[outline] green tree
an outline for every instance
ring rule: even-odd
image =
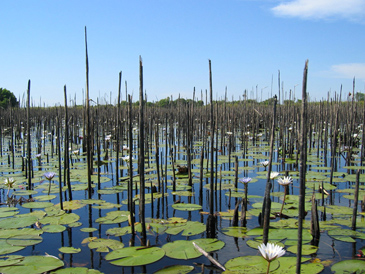
[[[355,95],[356,101],[360,102],[358,101],[364,101],[364,93],[357,92]]]
[[[16,107],[19,106],[19,103],[16,98],[14,94],[10,91],[4,88],[0,88],[0,107],[4,109],[8,107],[9,105],[9,100],[12,107]]]

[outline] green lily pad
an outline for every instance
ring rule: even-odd
[[[6,242],[11,245],[14,246],[30,246],[35,245],[41,242],[42,242],[43,238],[41,236],[37,235],[18,235],[7,239]]]
[[[20,255],[10,255],[5,257],[8,259],[3,260],[2,258],[0,261],[0,267],[2,267],[14,265],[18,264],[23,261],[24,257]]]
[[[123,248],[124,246],[125,245],[121,242],[113,239],[106,239],[98,238],[100,239],[95,239],[91,241],[88,245],[89,248],[92,249],[96,249],[97,252],[109,252],[109,248],[113,250],[117,250]]]
[[[63,262],[57,258],[52,256],[28,256],[24,258],[20,265],[7,266],[5,267],[0,267],[0,271],[1,273],[12,274],[24,273],[31,274],[37,274],[47,272],[61,267],[65,265],[64,264]]]
[[[123,266],[133,266],[146,265],[155,262],[159,260],[165,255],[165,251],[163,249],[156,247],[127,247],[121,249],[115,250],[109,253],[105,257],[105,259],[111,261],[110,263],[114,265]]]
[[[80,219],[80,216],[74,213],[65,213],[59,216],[47,216],[41,220],[41,223],[44,224],[64,224],[62,225],[69,224],[76,222]]]
[[[164,231],[168,234],[176,235],[183,231],[182,236],[189,236],[196,235],[202,233],[206,231],[206,225],[202,223],[198,222],[188,221],[188,222],[181,224],[183,223],[176,224],[178,225],[171,226]]]
[[[85,267],[70,267],[68,268],[60,269],[56,271],[52,272],[52,274],[101,274],[103,273],[99,271],[94,269],[88,269]]]
[[[107,213],[105,217],[101,217],[95,220],[95,222],[103,224],[112,224],[121,223],[127,221],[130,214],[130,212],[128,211],[111,211]]]
[[[16,252],[25,248],[27,246],[15,246],[8,244],[6,240],[4,239],[0,239],[0,255],[8,254]]]
[[[337,274],[357,273],[365,273],[365,261],[359,260],[345,260],[334,264],[331,268],[331,271]]]
[[[365,233],[362,233],[358,231],[354,231],[349,229],[345,229],[340,228],[336,229],[335,229],[328,231],[328,235],[337,240],[343,241],[346,242],[356,242],[353,238],[365,239]]]
[[[190,211],[201,210],[202,208],[202,206],[196,204],[184,203],[176,203],[178,204],[173,204],[172,207],[176,210],[186,211]]]
[[[44,232],[53,233],[58,233],[63,232],[66,228],[65,226],[58,224],[50,224],[52,225],[47,225],[42,227],[42,229]]]
[[[26,203],[22,204],[22,207],[27,208],[33,208],[31,209],[40,208],[44,208],[49,207],[54,205],[53,203],[49,202],[28,202],[30,203]]]
[[[245,256],[241,257],[237,257],[230,260],[225,264],[225,268],[229,271],[239,271],[239,273],[266,273],[266,268],[267,270],[268,263],[263,257],[259,256]],[[271,262],[270,267],[270,272],[275,270],[279,268],[279,264],[278,260],[275,260]]]
[[[242,238],[246,236],[247,228],[243,227],[227,227],[222,229],[222,233],[224,233],[226,235],[234,237]]]
[[[302,255],[309,255],[317,252],[318,248],[317,246],[309,245],[302,245]],[[292,246],[291,246],[286,250],[292,253],[297,254],[297,250],[298,246],[296,245]]]
[[[37,217],[29,215],[21,218],[18,218],[14,217],[0,220],[0,228],[3,229],[20,228],[29,226],[33,224],[38,221]]]
[[[81,202],[80,200],[74,200],[70,201],[64,201],[63,204],[63,209],[66,210],[75,210],[83,207],[87,204]],[[61,206],[59,204],[55,205],[55,206],[59,208]]]
[[[58,249],[60,252],[68,254],[73,254],[81,252],[81,248],[67,247],[62,247]]]
[[[128,234],[132,233],[131,232],[131,227],[129,226],[125,226],[127,227],[119,227],[111,228],[106,231],[106,235],[110,235],[117,236],[117,237],[122,236]]]
[[[171,258],[178,259],[185,259],[185,260],[199,257],[202,255],[194,246],[192,242],[194,242],[207,252],[215,251],[221,249],[225,244],[224,242],[216,239],[210,239],[200,238],[202,239],[190,240],[192,241],[178,240],[173,242],[167,243],[161,247],[165,250],[167,256]]]
[[[194,270],[194,268],[193,266],[185,265],[172,265],[159,270],[153,273],[156,274],[186,274]]]
[[[0,208],[0,218],[9,217],[13,216],[19,213],[18,208],[14,207],[4,207]]]
[[[46,201],[54,199],[58,196],[55,195],[42,195],[34,197],[35,200],[40,201]]]

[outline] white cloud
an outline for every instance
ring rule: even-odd
[[[351,80],[354,76],[356,79],[361,79],[365,80],[365,63],[349,63],[345,64],[340,64],[331,66],[331,73],[334,77],[339,78],[351,78]]]
[[[355,20],[365,17],[365,0],[293,0],[291,1],[287,1],[275,6],[272,10],[276,15],[281,16],[297,17],[305,19],[320,19],[341,17],[346,18],[351,20]]]

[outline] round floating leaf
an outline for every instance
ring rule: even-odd
[[[46,217],[41,220],[41,223],[44,224],[61,224],[65,225],[66,224],[70,224],[76,222],[80,219],[80,216],[74,213],[65,213],[65,214],[58,216]]]
[[[334,264],[331,268],[331,271],[337,274],[354,273],[365,273],[365,261],[359,260],[345,260]]]
[[[0,221],[0,228],[3,229],[20,228],[29,226],[33,224],[38,221],[37,217],[29,215],[21,218],[18,218],[14,217],[1,220]]]
[[[34,197],[35,200],[40,201],[46,201],[54,199],[58,196],[55,195],[42,195]]]
[[[24,257],[24,260],[18,265],[8,266],[4,267],[0,267],[0,271],[1,273],[12,274],[24,273],[31,274],[37,274],[47,272],[58,268],[63,266],[64,264],[63,262],[55,257],[51,256],[27,256],[29,257]]]
[[[22,204],[22,207],[27,208],[33,208],[31,209],[40,208],[44,208],[49,207],[54,205],[53,203],[49,202],[28,202],[30,203],[26,203]]]
[[[97,229],[98,228],[86,227],[85,228],[81,228],[80,231],[85,232],[90,232],[88,233],[96,231]]]
[[[122,236],[128,234],[132,233],[131,232],[131,227],[129,226],[125,226],[127,227],[121,227],[111,228],[106,231],[106,235],[110,235],[117,236],[117,237]]]
[[[176,203],[178,204],[173,204],[172,207],[176,210],[186,211],[190,211],[201,210],[202,208],[202,206],[196,204],[184,203]]]
[[[67,225],[70,227],[78,227],[82,225],[82,223],[80,222],[74,222]]]
[[[67,247],[62,247],[58,249],[60,252],[68,254],[72,254],[81,252],[81,248]]]
[[[108,253],[105,257],[106,260],[114,260],[109,263],[120,266],[134,266],[145,265],[156,262],[162,258],[165,254],[164,250],[160,248],[156,247],[146,247],[148,248],[140,247],[128,247],[120,249]]]
[[[58,233],[63,232],[66,228],[65,226],[57,224],[50,224],[52,225],[43,226],[42,229],[44,232],[53,233]]]
[[[102,224],[112,224],[121,223],[127,221],[130,213],[129,211],[111,211],[107,213],[105,217],[100,217],[94,221]]]
[[[9,266],[17,264],[23,261],[24,257],[19,255],[11,255],[7,256],[7,259],[3,260],[2,258],[0,261],[0,267]]]
[[[14,246],[30,246],[35,245],[41,242],[42,242],[43,238],[41,236],[37,235],[18,235],[7,239],[6,242],[11,245]]]
[[[224,245],[224,242],[220,241],[216,239],[197,239],[192,241],[178,240],[173,242],[167,243],[161,247],[165,250],[167,256],[171,258],[178,259],[183,259],[185,260],[199,257],[202,255],[194,246],[192,242],[194,242],[207,252],[209,252],[221,249]]]
[[[32,190],[22,190],[20,191],[15,191],[14,190],[13,195],[22,196],[27,196],[36,194],[39,192]]]
[[[80,200],[74,200],[70,201],[64,201],[63,204],[63,209],[66,210],[75,210],[83,207],[87,204],[81,202]],[[58,208],[61,206],[58,204],[56,205],[54,205]]]
[[[155,272],[153,273],[156,274],[185,274],[190,272],[194,270],[194,268],[193,266],[183,265],[172,265],[174,266],[169,266]]]
[[[61,269],[51,273],[58,274],[101,274],[103,273],[99,271],[94,269],[88,269],[84,267],[71,267],[67,268]]]
[[[93,239],[88,245],[89,248],[92,249],[96,249],[97,252],[109,252],[109,248],[113,250],[117,250],[123,248],[124,246],[125,245],[121,242],[116,240],[110,239]]]
[[[225,268],[230,271],[239,271],[239,273],[266,273],[266,268],[267,270],[268,263],[263,257],[259,256],[245,256],[241,257],[237,257],[228,261],[225,265]],[[275,260],[271,262],[270,267],[270,272],[275,270],[279,268],[279,264],[278,260]]]
[[[0,218],[8,217],[13,216],[19,213],[18,208],[14,207],[2,207],[4,208],[0,208]]]
[[[8,254],[16,252],[25,248],[25,246],[15,246],[8,244],[6,240],[4,239],[0,239],[0,255]]]
[[[227,227],[222,229],[222,233],[229,236],[242,238],[246,236],[247,228],[243,227]]]
[[[302,255],[309,255],[317,252],[318,248],[317,246],[309,245],[302,245]],[[287,251],[291,252],[295,254],[297,253],[298,246],[296,245],[292,246],[291,245],[288,249],[287,247]]]

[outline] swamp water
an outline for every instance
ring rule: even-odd
[[[23,144],[19,143],[15,148],[14,170],[11,163],[8,147],[10,136],[3,136],[3,149],[0,168],[1,180],[11,177],[16,181],[8,194],[14,198],[12,206],[7,205],[7,187],[2,184],[0,215],[0,254],[5,257],[0,260],[0,273],[39,273],[52,270],[54,266],[64,267],[64,271],[55,273],[70,273],[71,267],[78,267],[81,273],[155,273],[222,273],[206,257],[195,251],[192,244],[194,240],[228,270],[234,270],[240,264],[242,273],[266,273],[266,261],[262,259],[257,247],[262,239],[262,231],[259,227],[258,217],[261,211],[267,172],[261,163],[269,158],[269,146],[264,133],[252,142],[247,134],[245,149],[239,139],[242,134],[218,134],[220,144],[223,137],[223,144],[236,144],[230,153],[228,145],[214,152],[217,161],[215,179],[217,189],[214,194],[214,211],[217,215],[216,240],[206,241],[206,222],[209,212],[210,178],[209,167],[205,158],[203,172],[203,188],[200,190],[200,152],[203,144],[202,140],[195,140],[192,151],[192,187],[188,187],[188,176],[184,174],[176,175],[176,191],[171,190],[173,176],[170,150],[166,149],[164,129],[159,129],[161,180],[164,186],[165,196],[155,191],[151,202],[151,190],[157,187],[157,178],[154,143],[149,145],[149,159],[146,158],[146,214],[147,236],[151,249],[138,249],[130,254],[129,259],[119,260],[125,256],[115,251],[128,247],[134,237],[134,246],[140,247],[139,208],[135,188],[133,192],[136,204],[136,236],[132,237],[129,230],[127,200],[128,162],[120,161],[120,183],[116,183],[116,174],[114,143],[113,137],[101,147],[100,184],[98,183],[96,154],[94,158],[93,192],[90,200],[87,189],[86,156],[83,156],[81,143],[72,145],[70,170],[72,190],[72,202],[65,201],[68,191],[64,185],[62,191],[64,211],[59,211],[58,165],[58,154],[51,152],[52,135],[44,135],[41,156],[36,157],[36,147],[32,147],[33,176],[32,181],[33,191],[27,191],[27,181],[22,166]],[[351,230],[355,175],[360,163],[358,149],[354,149],[354,166],[346,167],[341,153],[336,157],[333,184],[329,185],[331,156],[328,151],[325,163],[324,151],[316,146],[308,152],[306,192],[306,215],[303,233],[303,260],[302,269],[304,273],[332,273],[331,268],[336,262],[354,259],[361,248],[365,253],[365,222],[362,211],[357,214],[357,232]],[[283,165],[280,150],[276,145],[274,153],[272,170],[281,174],[273,181],[269,242],[280,242],[285,246],[286,254],[272,263],[272,273],[295,273],[299,182],[299,173],[294,159],[287,159]],[[311,201],[313,192],[318,203],[321,234],[317,249],[314,245],[310,234]],[[245,197],[247,188],[247,228],[243,227],[240,219],[237,227],[232,227],[233,213],[236,203]],[[283,212],[287,219],[278,217],[284,195],[284,187],[278,184],[277,179],[287,173],[294,179],[290,186]],[[176,144],[174,166],[187,164],[187,151]],[[48,195],[49,183],[42,174],[48,171],[56,172]],[[133,155],[134,175],[137,175],[137,142],[134,140]],[[365,175],[360,174],[360,201],[365,194]],[[235,189],[236,172],[234,168],[238,168],[238,180],[248,176],[253,179],[246,185],[239,180]],[[31,256],[43,256],[47,254],[52,255],[47,261],[27,260]],[[170,272],[160,271],[172,265],[179,265]],[[328,194],[323,195],[318,191],[322,183]],[[133,183],[140,193],[138,175]],[[120,157],[125,156],[126,152],[121,151]],[[39,142],[33,138],[32,144]],[[108,150],[108,160],[104,159]],[[137,141],[137,132],[133,138]]]

